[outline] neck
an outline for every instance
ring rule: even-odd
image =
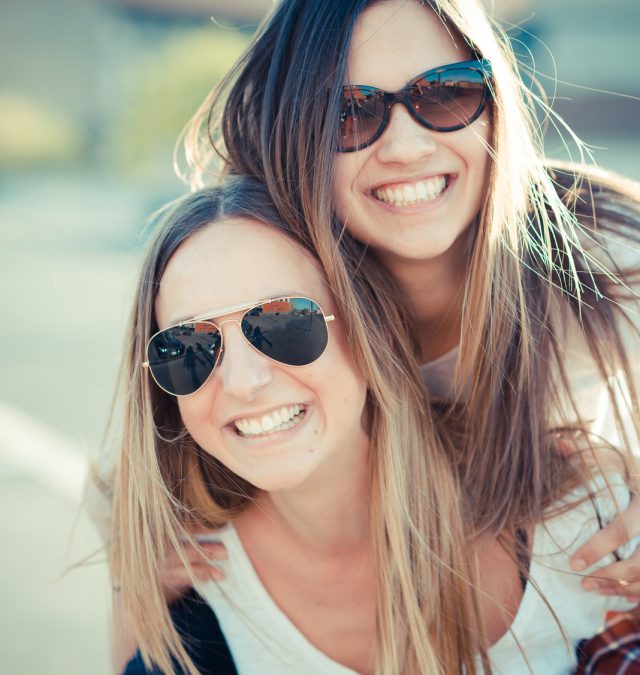
[[[368,437],[362,430],[362,437],[357,440],[355,451],[331,458],[330,465],[323,467],[303,484],[294,489],[281,492],[262,493],[255,501],[252,517],[271,527],[281,528],[288,537],[292,537],[307,549],[326,552],[343,551],[368,545],[370,538],[369,514],[370,492],[368,459],[370,448]]]
[[[435,258],[414,260],[379,254],[381,260],[409,299],[418,331],[422,360],[427,361],[432,360],[448,352],[460,342],[461,320],[467,264],[467,236],[461,236],[450,249]]]

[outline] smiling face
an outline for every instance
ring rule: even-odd
[[[417,123],[402,105],[394,105],[388,127],[372,145],[361,150],[336,155],[333,183],[336,212],[353,236],[375,249],[383,260],[391,258],[426,260],[455,249],[454,242],[460,241],[480,209],[484,193],[490,159],[485,144],[490,137],[487,110],[471,125],[454,132],[434,132]],[[350,48],[346,84],[369,85],[389,91],[397,91],[418,75],[433,68],[470,59],[472,55],[459,38],[454,39],[432,11],[416,2],[404,0],[386,0],[367,7],[357,20]]]
[[[243,311],[218,317],[214,311],[210,317],[222,330],[224,345],[223,357],[206,383],[194,394],[176,399],[184,424],[197,443],[232,471],[267,492],[297,488],[313,476],[329,479],[333,471],[346,472],[353,461],[353,452],[360,452],[367,444],[361,422],[366,396],[366,384],[356,367],[339,317],[327,324],[329,336],[326,349],[319,359],[307,366],[290,367],[268,359],[249,346],[238,323]],[[287,296],[304,296],[315,300],[327,314],[335,313],[334,302],[316,265],[306,252],[273,228],[254,221],[236,220],[215,223],[191,236],[172,256],[162,277],[155,307],[158,324],[162,329],[217,308],[254,304],[263,299]]]

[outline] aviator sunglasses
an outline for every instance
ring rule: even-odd
[[[344,85],[339,124],[338,152],[351,152],[360,150],[374,143],[388,126],[392,107],[397,103],[404,105],[414,119],[423,126],[434,131],[447,132],[456,131],[469,125],[482,114],[489,100],[488,79],[492,70],[487,59],[477,59],[446,65],[429,70],[413,79],[403,88],[392,93],[367,85]]]
[[[317,360],[324,352],[328,343],[327,323],[334,320],[334,315],[325,315],[318,303],[306,297],[280,297],[261,301],[255,304],[235,306],[218,312],[210,312],[193,318],[155,333],[149,340],[146,351],[147,360],[142,365],[149,369],[155,381],[161,389],[174,396],[187,396],[199,390],[209,378],[222,357],[223,347],[222,324],[230,322],[238,323],[246,340],[256,351],[274,361],[289,366],[306,366]],[[209,319],[212,315],[220,318],[241,311],[245,311],[240,319],[230,319],[216,324]]]

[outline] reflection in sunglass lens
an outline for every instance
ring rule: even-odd
[[[265,301],[246,311],[241,321],[242,332],[247,341],[262,354],[282,364],[294,366],[309,365],[321,356],[329,342],[326,320],[319,306],[311,299],[300,297],[286,297],[275,300]],[[163,330],[152,337],[148,343],[147,352],[148,365],[156,382],[165,390],[175,395],[187,395],[195,392],[207,381],[220,357],[222,348],[222,335],[213,321],[197,321],[186,323]]]
[[[449,130],[466,126],[472,121],[479,112],[484,101],[485,91],[485,85],[481,72],[469,69],[453,69],[438,74],[434,74],[413,84],[408,93],[411,103],[412,109],[418,117],[434,127]]]
[[[339,124],[338,151],[348,152],[361,149],[374,142],[387,126],[392,105],[402,103],[418,122],[431,129],[444,132],[458,130],[473,122],[483,111],[487,102],[488,92],[483,68],[487,67],[486,62],[476,60],[442,67],[427,72],[398,92],[387,92],[368,86],[345,86]]]
[[[162,388],[175,395],[184,395],[192,393],[201,387],[211,373],[219,356],[221,337],[216,326],[208,322],[196,322],[173,327],[156,334],[149,342],[147,353],[150,369],[156,381]]]
[[[327,345],[328,333],[324,317],[320,308],[315,302],[306,298],[289,297],[262,304],[246,314],[242,322],[242,329],[250,344],[264,355],[280,363],[293,366],[308,365],[320,357]]]
[[[367,143],[377,135],[384,124],[385,106],[384,96],[382,92],[364,87],[353,87],[345,91],[340,118],[340,131],[339,148],[354,148]]]

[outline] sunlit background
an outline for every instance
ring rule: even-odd
[[[107,623],[108,587],[103,556],[62,576],[67,566],[98,549],[99,539],[83,515],[76,519],[87,457],[98,447],[109,407],[128,297],[147,215],[185,189],[172,172],[172,153],[178,134],[201,100],[237,57],[271,2],[265,0],[5,0],[0,5],[0,379],[0,535],[3,547],[0,562],[0,672],[10,675],[104,675],[109,672]],[[553,106],[593,149],[596,159],[604,166],[640,179],[640,80],[638,76],[640,4],[632,0],[500,0],[494,4],[524,62],[535,66],[542,84],[553,99]],[[546,146],[551,155],[568,156],[559,136],[550,134]]]

